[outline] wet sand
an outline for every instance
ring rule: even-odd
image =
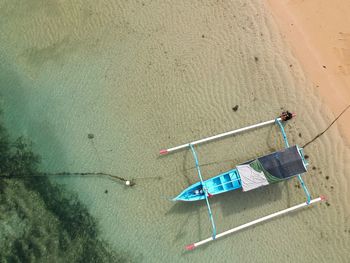
[[[316,91],[322,96],[322,99],[336,117],[350,102],[350,19],[349,15],[350,11],[350,2],[346,0],[326,1],[310,0],[312,1],[289,1],[267,0],[268,5],[277,21],[284,38],[291,47],[298,60],[301,64]],[[342,134],[350,145],[350,123],[346,120],[350,120],[350,110],[348,110],[337,123],[341,127]]]

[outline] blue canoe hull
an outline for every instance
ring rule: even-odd
[[[207,180],[203,181],[204,186],[207,190],[210,195],[217,195],[226,192],[242,188],[239,174],[235,168],[231,170],[226,172],[218,175]],[[202,187],[201,182],[197,182],[187,188],[176,197],[172,201],[197,201],[205,199],[205,195],[203,191],[201,191]]]

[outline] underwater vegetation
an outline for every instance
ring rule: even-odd
[[[41,157],[31,151],[31,142],[21,136],[13,142],[4,126],[0,121],[0,255],[0,262],[132,262],[131,258],[123,252],[113,251],[109,244],[98,237],[98,229],[96,220],[90,215],[86,207],[79,201],[77,197],[51,181],[47,177],[37,176]]]

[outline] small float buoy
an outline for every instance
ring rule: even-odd
[[[128,180],[124,183],[128,186],[132,185],[130,184],[132,183]]]

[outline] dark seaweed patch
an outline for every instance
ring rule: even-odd
[[[42,262],[55,257],[57,261],[76,262],[131,262],[130,257],[124,254],[113,252],[108,243],[98,238],[98,229],[96,220],[89,214],[87,208],[81,204],[77,197],[63,190],[46,177],[37,177],[40,157],[31,151],[31,142],[22,137],[11,142],[5,128],[0,123],[0,210],[1,218],[11,214],[13,218],[18,218],[19,222],[25,222],[22,233],[15,235],[7,235],[5,244],[0,249],[0,262]],[[41,217],[31,210],[44,208]],[[20,178],[24,174],[29,174],[34,176]],[[16,226],[15,222],[11,221],[12,225]],[[40,201],[36,199],[33,196],[39,197]],[[7,192],[16,193],[11,195]]]

